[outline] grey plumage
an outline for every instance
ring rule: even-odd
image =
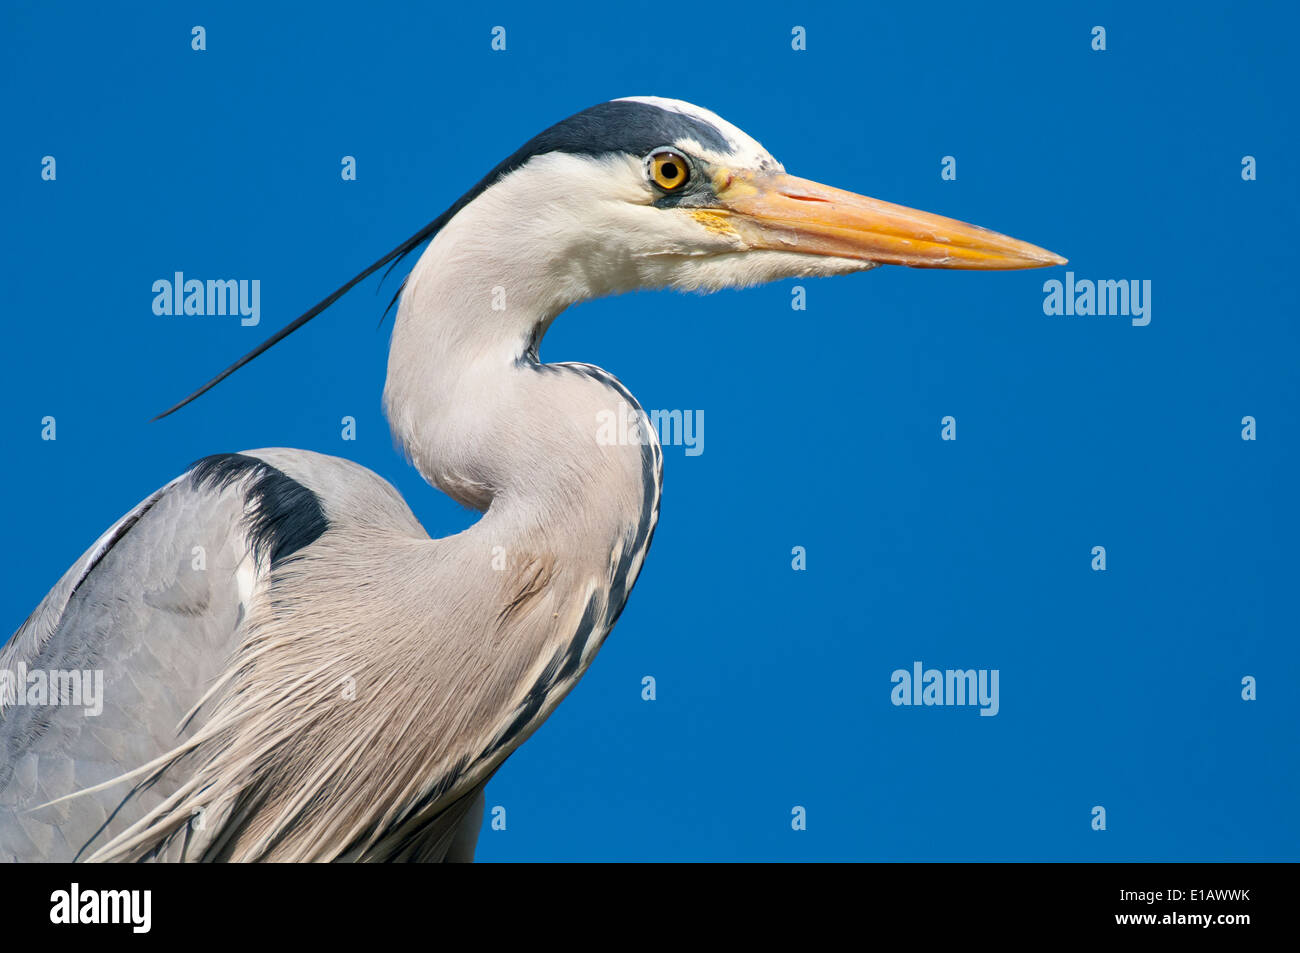
[[[476,540],[478,527],[447,540],[430,540],[391,485],[354,463],[301,451],[263,450],[245,456],[269,464],[320,501],[330,525],[320,536],[262,571],[252,591],[241,593],[237,573],[254,571],[257,518],[295,519],[294,512],[249,509],[260,471],[249,468],[224,485],[199,472],[169,485],[132,512],[106,552],[84,556],[0,655],[0,668],[102,669],[112,702],[97,719],[74,707],[10,708],[4,712],[5,774],[0,775],[0,848],[9,859],[279,859],[308,860],[441,859],[458,837],[467,854],[460,820],[469,815],[476,834],[484,782],[573,684],[586,638],[601,639],[618,607],[608,603],[609,581],[592,564],[559,566],[554,542],[517,554],[501,572],[492,568],[495,535]],[[413,741],[406,731],[422,710],[436,723],[452,700],[477,703],[453,716],[454,732]],[[27,813],[22,809],[108,781],[142,764],[154,766],[122,783]],[[582,605],[550,597],[574,571],[593,592]],[[392,614],[381,623],[355,604],[358,583]],[[438,590],[483,590],[438,610]],[[640,516],[624,538],[649,543]],[[192,569],[195,545],[209,553],[205,569]],[[521,538],[542,542],[555,527],[538,527]],[[139,832],[98,856],[94,852],[129,830]],[[214,687],[196,714],[189,710]]]

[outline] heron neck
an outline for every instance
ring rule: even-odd
[[[586,365],[541,364],[535,355],[542,335],[561,308],[529,291],[547,283],[528,280],[527,261],[511,260],[510,269],[463,263],[463,246],[457,242],[444,249],[435,243],[411,272],[394,327],[384,403],[395,437],[425,479],[461,503],[479,510],[508,511],[523,523],[544,529],[548,521],[564,524],[562,531],[621,541],[642,519],[651,499],[657,509],[660,451],[652,430],[637,402],[612,376]],[[512,287],[505,289],[483,275],[511,274]],[[601,438],[609,432],[619,433],[620,442]]]

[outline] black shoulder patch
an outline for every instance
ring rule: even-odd
[[[250,507],[247,526],[251,546],[258,560],[268,556],[272,567],[320,537],[330,525],[316,494],[278,469],[254,457],[235,452],[204,457],[190,468],[191,485],[197,489],[222,489],[242,479],[249,478],[246,492]]]

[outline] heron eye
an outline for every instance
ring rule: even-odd
[[[650,168],[651,176],[656,185],[665,190],[671,191],[679,189],[688,181],[690,173],[687,160],[681,155],[668,149],[654,153],[651,157]]]

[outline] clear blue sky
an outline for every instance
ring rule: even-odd
[[[893,269],[807,284],[807,310],[791,310],[791,283],[706,297],[650,293],[591,303],[559,318],[541,350],[544,360],[589,360],[617,374],[648,408],[704,411],[704,453],[668,447],[662,518],[646,568],[620,623],[583,683],[492,781],[487,804],[506,807],[507,829],[482,835],[480,859],[1300,859],[1297,783],[1297,344],[1295,292],[1297,16],[1289,5],[1184,5],[1176,18],[1122,4],[597,5],[586,14],[545,5],[329,4],[278,14],[263,3],[60,5],[9,0],[0,41],[5,124],[0,419],[6,511],[2,626],[15,629],[68,565],[126,509],[204,454],[278,444],[349,456],[394,481],[432,536],[461,530],[473,516],[426,486],[394,451],[379,407],[389,328],[375,325],[395,285],[364,284],[314,324],[180,414],[152,425],[149,418],[438,214],[499,160],[544,126],[599,100],[646,93],[697,101],[749,131],[798,175],[985,225],[1064,253],[1076,278],[1150,280],[1151,318],[1045,316],[1043,282],[1066,271],[984,274]],[[155,316],[151,284],[179,270],[192,277],[261,279],[261,323]],[[919,660],[927,667],[998,669],[1001,711],[891,705],[891,672]],[[357,181],[340,179],[341,156],[357,157]],[[944,415],[957,418],[957,441],[939,440]],[[357,418],[357,441],[340,439],[342,416]],[[194,24],[206,27],[206,52],[189,48]],[[807,570],[791,569],[791,547],[807,547]],[[1240,439],[1244,415],[1257,418],[1258,440]],[[1258,180],[1242,181],[1244,155],[1257,157]],[[57,441],[40,440],[44,416],[57,418]],[[793,806],[807,808],[807,831],[791,830]],[[506,27],[507,51],[489,49],[495,25]],[[57,180],[41,181],[44,155],[57,158]],[[957,180],[940,179],[942,157],[956,157]],[[1107,831],[1091,830],[1093,806],[1106,807]],[[807,28],[807,50],[791,50],[793,26]],[[1093,26],[1107,28],[1107,50],[1091,50]],[[1107,570],[1091,570],[1093,546],[1106,547]],[[1240,698],[1246,675],[1258,679],[1258,700]],[[644,675],[657,679],[657,700],[641,700]]]

